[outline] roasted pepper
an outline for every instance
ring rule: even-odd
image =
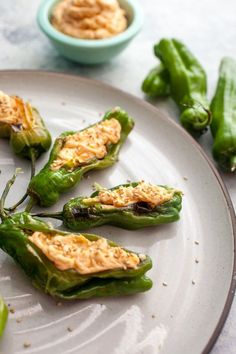
[[[31,279],[34,286],[51,295],[66,299],[79,299],[97,296],[125,295],[145,291],[151,288],[152,284],[151,280],[143,276],[151,267],[151,261],[148,256],[140,255],[125,250],[126,253],[134,254],[139,259],[139,263],[132,269],[125,265],[121,268],[109,269],[102,271],[82,274],[73,268],[66,268],[63,270],[64,263],[59,265],[59,259],[65,257],[66,251],[66,247],[63,249],[64,255],[55,255],[54,263],[32,240],[32,235],[45,235],[45,244],[54,237],[56,246],[57,239],[61,237],[64,239],[74,237],[75,243],[78,238],[82,236],[83,240],[94,241],[101,240],[95,252],[99,252],[99,246],[105,239],[95,235],[87,234],[72,234],[54,229],[46,223],[35,218],[26,213],[18,213],[10,217],[6,218],[0,226],[0,246],[2,250],[10,255],[21,267]],[[118,247],[113,241],[108,241],[109,248]],[[93,257],[92,265],[97,260]],[[76,251],[83,253],[83,248],[81,252],[77,247]]]
[[[162,63],[160,63],[160,64],[151,70],[148,74],[144,80],[142,84],[142,91],[148,96],[152,98],[166,96],[170,94],[170,91],[169,76],[168,72]]]
[[[42,153],[47,151],[50,147],[51,143],[51,137],[49,132],[46,128],[40,115],[36,108],[32,107],[29,102],[25,103],[21,98],[14,96],[9,96],[0,91],[0,137],[5,138],[9,138],[13,151],[18,155],[25,158],[32,159],[32,152],[35,158],[39,157]]]
[[[211,130],[214,139],[213,148],[213,155],[215,159],[224,170],[231,172],[235,171],[236,165],[236,89],[236,61],[230,58],[226,57],[222,59],[220,66],[218,83],[215,94],[211,104],[212,117]]]
[[[107,224],[116,226],[127,229],[133,230],[143,228],[149,226],[158,225],[173,222],[179,220],[179,213],[181,209],[182,193],[167,186],[154,186],[140,181],[131,183],[120,185],[110,189],[106,189],[96,184],[97,190],[89,197],[80,197],[72,199],[65,204],[62,212],[51,214],[43,213],[37,215],[43,217],[50,217],[63,220],[63,224],[68,228],[72,230],[79,231]]]
[[[56,139],[48,162],[44,167],[31,181],[28,190],[28,192],[36,202],[42,206],[49,206],[55,204],[59,198],[61,193],[66,192],[77,184],[85,173],[93,169],[101,169],[113,165],[117,160],[120,149],[134,125],[133,119],[124,111],[118,107],[106,113],[102,121],[89,127],[79,132],[66,132]],[[97,147],[101,133],[94,133],[92,129],[103,129],[103,123],[108,125],[108,121],[115,126],[111,130],[114,134],[116,143],[110,143]],[[100,148],[102,148],[103,154],[99,157],[95,156]],[[83,135],[88,135],[85,141],[82,141]],[[87,159],[87,149],[93,149],[88,151],[89,156]],[[77,160],[83,157],[83,162]],[[93,139],[93,133],[96,136]]]
[[[83,299],[98,296],[128,295],[149,290],[152,285],[152,281],[144,275],[152,266],[151,258],[143,254],[139,254],[123,249],[115,243],[99,236],[90,234],[73,234],[53,229],[51,225],[24,212],[9,216],[4,209],[5,199],[16,177],[16,173],[7,184],[0,200],[0,213],[2,220],[0,227],[0,248],[14,259],[31,279],[34,286],[51,295],[65,299]]]
[[[1,296],[0,297],[0,337],[2,336],[3,332],[4,331],[8,316],[8,309]]]
[[[206,97],[207,85],[206,74],[202,67],[198,61],[183,43],[176,39],[162,39],[159,43],[154,46],[154,51],[156,55],[161,61],[169,74],[171,96],[179,106],[181,111],[180,121],[185,128],[192,134],[199,135],[204,132],[211,121],[211,115],[209,109],[209,105]]]
[[[10,139],[10,144],[15,154],[31,160],[31,179],[35,173],[35,161],[39,156],[50,148],[51,142],[51,137],[39,113],[36,108],[32,107],[30,103],[26,103],[20,98],[16,96],[9,96],[0,91],[0,137]],[[27,193],[13,206],[9,210],[13,211],[26,199]]]

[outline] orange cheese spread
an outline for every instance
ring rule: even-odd
[[[75,134],[67,136],[65,139],[64,144],[57,157],[51,165],[51,170],[57,170],[64,166],[66,166],[70,168],[74,168],[87,163],[95,158],[100,159],[104,158],[107,153],[107,146],[110,144],[115,144],[119,142],[121,130],[121,126],[118,120],[111,118],[111,119],[103,121],[89,128]]]
[[[125,12],[120,6],[117,0],[62,0],[56,5],[52,14],[51,23],[57,30],[65,34],[76,38],[87,39],[105,39],[116,35],[122,32],[126,29],[128,24]]]
[[[81,234],[72,234],[65,236],[58,234],[54,234],[39,232],[34,232],[28,239],[39,248],[46,256],[50,260],[51,260],[58,269],[63,270],[73,269],[82,274],[88,274],[117,269],[125,269],[136,268],[140,262],[146,258],[146,256],[141,254],[139,258],[137,254],[125,251],[123,248],[117,246],[113,247],[109,245],[107,240],[103,238],[100,238],[95,241],[91,241],[89,240]]]
[[[174,191],[170,189],[168,190],[165,188],[160,186],[154,185],[141,181],[136,187],[128,186],[129,187],[121,186],[117,189],[111,190],[105,189],[101,189],[96,197],[84,199],[83,201],[85,204],[89,204],[100,203],[107,206],[110,205],[118,208],[128,206],[128,205],[140,202],[145,202],[153,208],[163,203],[169,201],[173,197]]]

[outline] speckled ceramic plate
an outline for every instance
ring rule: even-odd
[[[54,137],[65,130],[80,129],[98,120],[103,112],[112,107],[119,105],[128,111],[135,119],[136,125],[120,154],[120,161],[114,166],[106,170],[92,173],[72,192],[63,196],[58,204],[50,210],[60,210],[65,201],[74,195],[91,193],[91,184],[96,181],[107,187],[126,182],[127,179],[136,180],[144,179],[150,182],[170,185],[182,190],[184,194],[183,208],[180,221],[169,225],[132,232],[110,227],[98,228],[96,232],[114,240],[131,249],[148,254],[152,257],[154,265],[148,275],[154,280],[154,286],[149,292],[135,296],[72,302],[68,303],[59,303],[33,288],[29,280],[9,257],[0,252],[0,291],[12,309],[6,331],[0,345],[0,352],[6,354],[40,353],[115,354],[161,353],[166,354],[190,354],[208,353],[215,341],[227,316],[233,296],[235,285],[233,276],[235,271],[234,248],[234,216],[231,202],[219,176],[195,141],[183,130],[160,112],[142,101],[101,83],[87,80],[78,77],[42,72],[6,71],[0,73],[0,88],[10,94],[17,94],[31,101],[39,109]],[[21,166],[26,173],[19,177],[8,199],[9,205],[24,193],[29,175],[29,165],[24,161],[13,156],[6,141],[0,141],[0,185],[1,189],[16,167]],[[46,154],[38,163],[39,169],[47,159]],[[27,349],[24,343],[31,345]]]

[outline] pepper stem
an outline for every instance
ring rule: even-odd
[[[230,160],[230,171],[233,172],[236,170],[236,155],[235,155],[231,157]]]
[[[35,155],[35,151],[34,149],[30,149],[31,166],[31,173],[30,180],[34,177],[35,173],[35,159],[36,161]],[[23,203],[28,196],[28,195],[27,191],[20,200],[15,204],[11,207],[10,208],[6,208],[4,209],[10,212],[16,211],[15,210],[16,208]]]
[[[58,212],[54,213],[40,213],[32,214],[32,216],[40,217],[44,217],[56,219],[61,220],[63,219],[63,212]]]
[[[0,199],[0,216],[2,220],[6,219],[8,216],[4,209],[5,202],[8,194],[12,186],[13,185],[18,174],[22,172],[23,171],[19,168],[17,168],[13,176],[7,183],[4,189]]]
[[[25,212],[29,213],[33,207],[36,203],[36,200],[35,199],[31,197],[29,200],[28,204],[26,205]]]

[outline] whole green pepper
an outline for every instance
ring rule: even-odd
[[[100,159],[95,158],[91,161],[72,170],[64,166],[57,170],[56,171],[51,169],[51,165],[58,155],[63,146],[64,141],[66,137],[78,133],[76,132],[65,132],[55,141],[49,160],[42,170],[32,179],[29,185],[28,193],[36,202],[42,206],[49,206],[55,204],[59,198],[60,194],[67,191],[79,183],[79,182],[85,173],[91,170],[105,168],[114,164],[117,160],[120,149],[134,125],[133,119],[123,110],[118,107],[106,113],[102,121],[114,118],[119,121],[121,128],[121,132],[120,139],[117,144],[111,144],[107,146],[107,153],[104,158]]]
[[[160,186],[165,188],[168,191],[173,191],[173,195],[171,199],[153,208],[145,202],[139,202],[123,207],[118,207],[107,205],[97,202],[93,202],[92,199],[99,195],[100,188],[89,197],[82,197],[74,198],[64,205],[63,211],[53,214],[42,213],[37,215],[43,217],[51,217],[63,220],[63,225],[72,230],[79,231],[107,224],[120,227],[125,229],[134,230],[150,226],[158,225],[173,222],[179,220],[179,213],[181,209],[182,197],[182,193],[166,186]],[[134,183],[123,184],[110,189],[107,191],[112,191],[122,187],[136,187],[140,182],[132,182]]]
[[[224,170],[231,172],[235,171],[236,165],[236,93],[236,61],[230,58],[224,57],[221,62],[219,72],[219,77],[215,94],[211,104],[212,117],[211,130],[214,140],[212,153],[215,159]]]
[[[148,74],[144,80],[142,84],[142,91],[148,96],[152,98],[166,96],[170,94],[169,73],[161,62],[160,64],[151,70]]]
[[[153,47],[156,55],[162,62],[169,74],[171,95],[180,108],[181,112],[180,120],[183,126],[192,134],[199,135],[204,132],[211,121],[211,115],[209,109],[209,105],[206,97],[207,85],[206,74],[202,67],[198,61],[183,43],[176,39],[163,39]]]
[[[8,309],[1,296],[0,297],[0,337],[2,336],[3,332],[4,331],[8,316]]]
[[[75,269],[62,270],[58,269],[54,264],[29,238],[35,231],[37,231],[52,235],[69,236],[70,233],[54,229],[48,224],[38,219],[34,218],[27,213],[18,213],[9,217],[5,217],[0,227],[0,248],[14,259],[31,279],[34,286],[53,296],[59,297],[65,299],[83,299],[98,296],[126,295],[145,291],[151,288],[152,284],[151,280],[143,276],[152,266],[151,259],[147,256],[140,258],[140,262],[135,268],[107,270],[101,272],[89,274],[79,274]],[[90,234],[83,234],[82,236],[91,241],[95,241],[102,237]],[[108,244],[112,247],[118,246],[113,242],[108,240]]]

